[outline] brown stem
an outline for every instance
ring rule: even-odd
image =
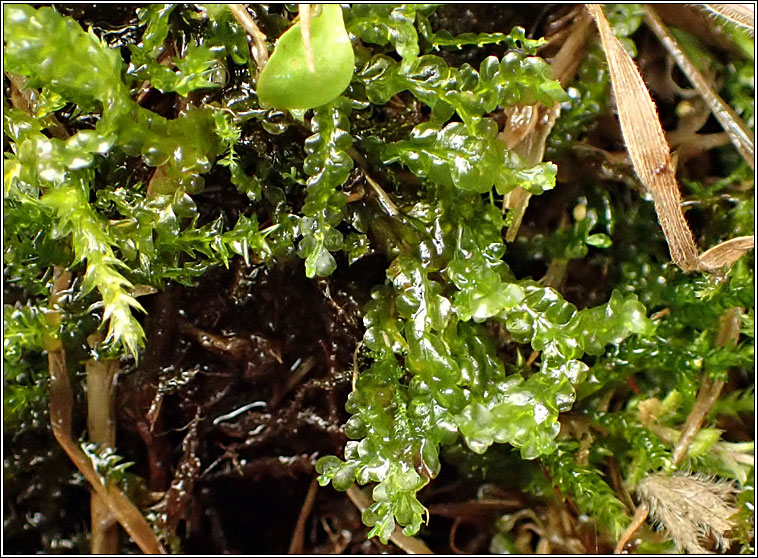
[[[259,72],[263,69],[268,59],[268,53],[265,41],[266,36],[259,28],[247,11],[245,4],[226,4],[227,7],[236,19],[245,30],[253,39],[254,46],[251,50]]]
[[[718,398],[720,394],[725,382],[722,380],[711,381],[707,376],[704,376],[701,383],[696,402],[686,421],[673,452],[673,459],[674,465],[679,465],[685,458],[690,445],[701,428],[706,416],[715,402]]]
[[[292,537],[288,552],[288,554],[303,554],[303,549],[306,521],[310,515],[314,505],[318,487],[317,477],[314,477],[311,482],[298,518]]]
[[[126,496],[113,484],[104,484],[91,462],[72,438],[72,422],[73,396],[66,367],[65,352],[59,339],[46,337],[45,345],[48,349],[48,358],[50,378],[49,393],[49,409],[53,433],[56,439],[72,461],[113,515],[146,554],[164,554],[165,551],[142,514]],[[61,320],[59,302],[70,281],[70,273],[56,267],[50,301],[50,311],[46,318],[51,324]]]
[[[628,542],[639,528],[640,528],[647,518],[650,510],[648,504],[642,503],[637,509],[632,519],[632,522],[621,536],[617,545],[614,551],[615,554],[621,554]]]
[[[114,382],[118,369],[118,361],[99,361],[92,358],[85,363],[88,409],[87,424],[90,441],[98,444],[102,447],[115,447],[115,424],[113,414],[113,404]],[[110,514],[107,504],[94,492],[91,496],[91,513],[92,529],[91,554],[118,554],[118,538],[117,527],[114,517]],[[88,337],[88,342],[93,349],[102,342],[102,333]]]
[[[712,381],[704,375],[696,402],[686,421],[673,452],[673,461],[676,466],[685,458],[689,447],[700,429],[708,413],[720,395],[725,384],[723,380]],[[735,307],[727,310],[721,318],[720,326],[716,338],[716,343],[721,346],[735,346],[739,336],[740,314],[741,308]]]

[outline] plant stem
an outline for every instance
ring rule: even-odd
[[[317,477],[314,476],[311,482],[298,518],[292,537],[288,552],[288,554],[302,554],[304,539],[306,522],[313,508],[318,487]]]
[[[117,360],[99,361],[92,358],[85,363],[88,409],[87,424],[90,441],[102,446],[115,447],[115,424],[113,414],[113,403],[114,383],[118,368]],[[91,550],[92,554],[118,554],[118,537],[115,520],[109,511],[107,505],[98,494],[91,494],[91,509],[92,531]],[[102,334],[95,334],[88,338],[89,345],[94,348],[102,342]]]
[[[640,528],[647,518],[650,510],[648,504],[643,502],[638,507],[633,517],[632,522],[626,530],[621,536],[614,550],[614,554],[621,554],[627,543],[638,529]]]
[[[255,45],[251,50],[259,72],[263,69],[268,59],[268,53],[265,41],[266,37],[249,14],[245,4],[226,4],[227,7],[239,23],[252,38]]]
[[[49,410],[53,434],[66,453],[97,494],[107,506],[109,510],[134,540],[145,554],[165,554],[166,552],[142,514],[126,496],[114,484],[106,485],[95,470],[91,462],[72,438],[72,420],[73,396],[67,371],[65,353],[60,339],[47,337],[44,342],[47,348],[50,378],[49,395]],[[50,297],[50,312],[46,317],[51,324],[60,320],[59,302],[63,292],[67,289],[71,278],[71,273],[56,266],[54,274],[54,281]]]
[[[673,452],[673,461],[676,466],[685,458],[688,449],[701,427],[708,413],[718,398],[725,384],[723,380],[712,381],[709,377],[704,376],[695,404],[686,421]],[[734,307],[727,310],[722,317],[720,326],[716,339],[716,343],[723,347],[736,345],[739,335],[740,314],[741,308]]]
[[[298,4],[298,8],[300,17],[301,24],[300,28],[304,47],[307,69],[312,73],[316,72],[311,41],[310,23],[311,19],[310,4]]]

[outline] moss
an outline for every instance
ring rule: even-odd
[[[749,548],[749,496],[745,415],[752,412],[754,340],[754,257],[749,253],[720,276],[687,275],[671,265],[652,205],[641,193],[631,168],[607,155],[623,146],[611,119],[605,61],[599,46],[589,45],[573,82],[563,90],[542,54],[549,44],[524,28],[548,29],[560,14],[504,11],[491,21],[457,18],[452,7],[365,4],[341,8],[356,59],[351,83],[336,99],[307,110],[281,111],[258,104],[256,74],[243,28],[223,6],[155,5],[121,13],[117,41],[105,21],[88,12],[4,5],[6,70],[4,239],[5,289],[16,305],[5,305],[5,433],[12,441],[6,474],[19,483],[26,458],[15,440],[47,435],[44,339],[59,336],[70,355],[79,423],[83,423],[80,379],[73,373],[89,357],[120,358],[118,448],[88,452],[119,481],[124,464],[153,491],[170,494],[151,517],[159,534],[185,550],[224,552],[250,548],[223,530],[236,522],[213,497],[228,498],[242,514],[261,484],[232,496],[237,479],[318,473],[319,483],[344,491],[356,484],[374,488],[352,550],[371,537],[370,550],[384,549],[396,525],[446,551],[433,520],[434,486],[457,483],[472,502],[483,481],[505,485],[538,524],[560,509],[577,523],[556,548],[573,549],[585,516],[602,528],[586,551],[611,546],[631,520],[628,493],[645,475],[674,469],[672,436],[694,406],[701,377],[730,381],[708,419],[720,427],[703,429],[686,467],[741,482],[734,540]],[[690,223],[703,246],[753,233],[753,194],[746,165],[727,147],[709,151],[682,178]],[[533,164],[502,141],[503,122],[518,109],[561,106],[541,160]],[[638,6],[610,8],[609,19],[639,61],[656,58],[661,47],[640,39]],[[752,81],[746,60],[725,65],[724,96],[752,126]],[[478,526],[493,549],[534,550],[512,516],[490,516]],[[75,279],[58,325],[45,321],[53,268],[69,268]],[[252,7],[270,45],[295,19],[288,6]],[[515,243],[503,240],[515,213],[508,201],[527,191],[532,197]],[[337,514],[325,504],[312,513],[328,524],[350,525],[349,506]],[[83,340],[97,329],[107,331],[108,346],[95,352]],[[31,543],[14,531],[19,550],[51,550],[52,543]],[[723,340],[724,315],[738,321],[728,344]],[[642,412],[657,401],[667,410],[652,418]],[[659,548],[659,540],[643,531],[643,548]],[[316,538],[307,542],[313,551],[335,550]],[[320,491],[318,501],[337,501],[338,493]],[[49,474],[48,457],[30,474]],[[26,510],[17,486],[14,506]],[[202,504],[209,521],[195,521]],[[268,552],[286,551],[267,539]]]

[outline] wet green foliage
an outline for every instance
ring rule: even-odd
[[[116,454],[114,448],[107,446],[99,446],[93,443],[83,443],[81,446],[84,453],[92,462],[94,468],[98,475],[107,483],[120,483],[126,475],[126,471],[133,463],[123,461],[123,457]]]
[[[348,442],[344,463],[335,458],[324,458],[318,463],[322,481],[332,480],[337,488],[346,489],[354,478],[361,484],[371,481],[380,483],[374,492],[375,503],[363,517],[373,528],[372,533],[386,538],[394,527],[392,516],[412,534],[421,523],[423,509],[413,495],[440,471],[439,445],[452,443],[460,434],[472,451],[483,454],[492,443],[508,443],[520,449],[527,460],[554,452],[559,413],[570,409],[575,397],[574,386],[584,381],[588,366],[578,359],[584,354],[601,354],[607,344],[618,344],[632,333],[649,334],[653,328],[636,297],[614,293],[607,305],[579,311],[553,290],[530,280],[517,281],[501,258],[506,248],[501,240],[503,217],[485,198],[472,198],[445,188],[432,206],[414,208],[413,246],[390,264],[387,285],[376,290],[363,318],[367,329],[364,342],[374,355],[375,365],[361,374],[346,407],[353,415],[347,425],[347,435],[361,442]],[[475,323],[490,319],[502,323],[514,340],[542,353],[538,372],[525,376],[515,371],[506,372],[485,329]],[[410,381],[398,383],[403,373],[398,357],[410,374]],[[434,276],[438,271],[448,281]]]
[[[693,407],[702,376],[739,383],[717,402],[689,452],[686,468],[732,479],[750,488],[749,441],[722,439],[717,420],[753,413],[754,387],[745,384],[754,362],[754,279],[751,254],[718,276],[686,275],[670,264],[651,204],[618,179],[588,177],[556,203],[552,197],[562,159],[580,158],[574,145],[609,111],[607,67],[598,46],[590,46],[573,84],[565,92],[537,50],[546,43],[517,26],[508,33],[454,33],[432,27],[435,5],[357,5],[342,10],[356,58],[352,82],[341,95],[317,106],[285,112],[258,105],[255,68],[244,31],[224,6],[153,5],[137,10],[138,37],[119,51],[53,8],[4,5],[5,70],[26,79],[26,89],[35,92],[28,107],[5,105],[5,283],[22,302],[4,307],[5,431],[45,415],[45,339],[59,337],[83,360],[84,338],[99,326],[106,331],[110,357],[137,358],[146,346],[140,290],[176,283],[192,286],[213,267],[228,266],[233,259],[268,265],[300,257],[308,278],[327,277],[370,257],[386,267],[385,281],[373,288],[363,313],[365,332],[346,409],[344,456],[323,455],[316,465],[320,483],[343,491],[355,484],[372,486],[373,502],[362,515],[371,535],[386,543],[397,524],[414,536],[428,519],[423,490],[449,462],[482,479],[525,473],[525,486],[545,506],[554,501],[553,487],[613,539],[627,527],[631,513],[608,473],[612,464],[630,490],[649,473],[674,470],[671,453],[682,423]],[[684,179],[703,247],[753,232],[753,193],[739,186],[750,177],[746,166],[725,154],[721,180]],[[532,166],[504,146],[496,116],[511,106],[539,104],[563,108],[547,143],[546,160]],[[752,127],[752,62],[733,61],[725,69],[724,95]],[[534,227],[506,248],[503,232],[511,219],[501,202],[518,187],[533,194]],[[76,277],[61,323],[52,325],[45,318],[55,268],[69,268]],[[535,269],[558,262],[592,277],[573,300],[561,286],[550,287]],[[607,15],[627,47],[641,22],[638,5],[611,7]],[[112,448],[83,447],[104,477],[119,481],[127,465]],[[479,66],[447,64],[442,53],[491,46],[505,48],[504,55],[484,57]],[[746,548],[751,542],[745,523],[753,488],[742,491],[735,538]],[[738,308],[735,346],[720,339],[724,316]],[[502,520],[492,548],[515,549]],[[157,102],[141,95],[151,87],[159,91]],[[282,31],[292,21],[276,15]]]
[[[594,518],[615,537],[619,537],[629,522],[629,518],[625,513],[625,507],[599,470],[598,466],[607,452],[593,452],[598,457],[594,461],[584,465],[578,465],[577,452],[580,442],[561,443],[558,450],[549,456],[543,459],[543,463],[547,466],[556,485],[564,495],[570,494],[580,512]]]
[[[308,29],[311,37],[309,51],[312,68],[308,68],[307,58],[301,23],[297,23],[285,32],[278,40],[274,51],[259,77],[257,93],[262,105],[291,110],[304,110],[320,106],[332,101],[345,91],[352,78],[354,67],[354,52],[344,25],[341,7],[327,4],[316,7],[313,11]]]

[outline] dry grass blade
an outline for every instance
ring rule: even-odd
[[[713,270],[729,266],[746,252],[754,248],[754,236],[744,236],[735,238],[724,242],[713,247],[703,253],[700,257],[700,263],[702,268],[708,270]]]
[[[732,108],[725,103],[713,90],[703,75],[689,59],[653,9],[645,5],[646,14],[645,18],[646,24],[650,27],[667,50],[707,104],[714,116],[728,134],[732,142],[753,170],[755,166],[754,135]]]
[[[717,15],[747,30],[752,37],[754,33],[755,17],[754,5],[731,3],[733,4],[702,4],[702,7],[709,12]]]
[[[669,151],[654,103],[633,61],[613,33],[599,4],[587,4],[587,9],[596,21],[608,63],[623,136],[636,173],[653,197],[658,218],[667,240],[673,261],[685,271],[692,271],[699,268],[698,252],[690,230],[680,208],[680,193],[675,179]]]

